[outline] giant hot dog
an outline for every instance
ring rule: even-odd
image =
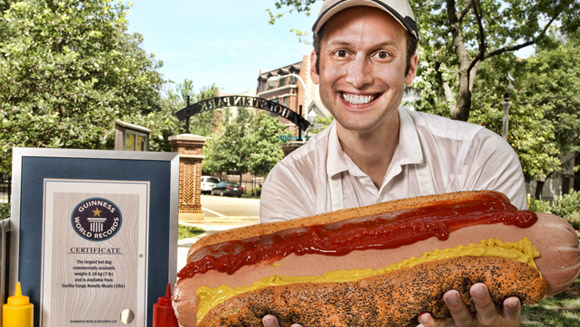
[[[575,280],[580,270],[580,257],[576,233],[564,220],[556,216],[516,210],[502,194],[494,192],[461,192],[387,202],[371,206],[344,210],[285,222],[256,225],[217,233],[202,239],[190,248],[187,265],[180,272],[173,299],[174,308],[181,326],[261,326],[261,318],[268,313],[278,316],[283,327],[297,322],[305,326],[344,326],[367,325],[404,326],[413,323],[421,312],[429,312],[436,317],[448,317],[448,312],[441,299],[444,292],[456,288],[470,306],[469,287],[476,282],[486,282],[496,305],[509,296],[518,296],[524,304],[536,303],[546,295],[553,295],[565,289]]]

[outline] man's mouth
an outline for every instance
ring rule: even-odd
[[[362,105],[367,104],[371,102],[375,99],[376,99],[377,95],[359,95],[346,93],[342,93],[342,98],[347,102],[354,105]]]

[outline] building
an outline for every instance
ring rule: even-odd
[[[304,55],[302,61],[282,67],[268,71],[260,71],[257,86],[256,93],[258,97],[270,100],[281,104],[300,114],[305,118],[314,114],[318,117],[329,117],[330,113],[325,109],[320,100],[318,86],[314,84],[310,77],[310,56]],[[283,118],[279,118],[286,125],[288,134],[297,137],[299,133],[295,125]]]

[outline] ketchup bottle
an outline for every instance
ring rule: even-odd
[[[2,306],[2,326],[7,327],[33,327],[33,305],[29,301],[29,297],[22,295],[21,285],[18,281],[16,288],[15,295],[7,298],[7,303]]]
[[[172,306],[171,293],[171,287],[169,283],[168,283],[165,296],[158,298],[158,303],[153,304],[153,327],[178,327],[178,323]]]

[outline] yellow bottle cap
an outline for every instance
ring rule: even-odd
[[[10,296],[7,300],[7,304],[12,305],[24,305],[29,304],[29,297],[27,296],[23,296],[22,293],[21,286],[20,282],[18,282],[16,287],[16,291],[14,296]]]

